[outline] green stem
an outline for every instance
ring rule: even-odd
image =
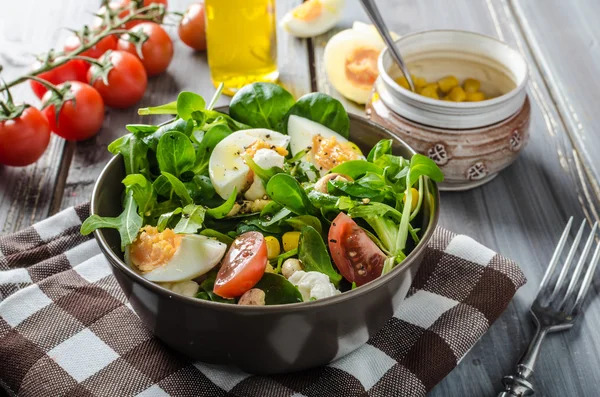
[[[116,34],[130,33],[125,29],[118,29],[128,22],[135,20],[155,20],[166,13],[163,5],[152,4],[138,9],[123,18],[117,18],[100,33],[88,42],[81,45],[75,50],[69,53],[59,52],[54,55],[59,59],[55,59],[51,62],[45,62],[38,68],[32,71],[28,74],[17,78],[7,83],[2,87],[0,87],[0,92],[4,91],[14,86],[22,83],[40,74],[65,64],[71,60],[76,56],[87,50],[92,48],[105,37]],[[150,11],[159,11],[163,11],[158,15],[144,15]]]
[[[95,65],[101,67],[104,65],[96,59],[90,57],[78,55],[74,55],[76,56],[72,56],[72,59],[77,59],[82,60],[93,65]]]
[[[31,75],[33,76],[25,76],[28,80],[32,80],[37,82],[43,85],[43,86],[57,94],[60,98],[64,95],[63,94],[56,85],[52,84],[51,83],[36,76]]]
[[[138,115],[147,115],[170,114],[177,114],[177,102],[175,101],[164,105],[153,107],[142,108],[138,109]]]
[[[224,88],[224,84],[225,83],[221,82],[218,87],[210,102],[207,107],[207,110],[212,110],[216,104],[216,103],[221,95]]]

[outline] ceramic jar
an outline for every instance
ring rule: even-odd
[[[527,67],[525,59],[517,52],[498,40],[472,32],[440,30],[422,32],[402,37],[396,42],[412,73],[429,81],[435,81],[447,75],[454,75],[461,81],[469,77],[480,80],[485,93],[493,98],[478,102],[454,102],[438,100],[422,96],[403,88],[394,80],[402,74],[394,64],[387,50],[382,51],[378,65],[380,75],[374,86],[374,92],[367,106],[367,117],[396,134],[418,152],[428,156],[438,164],[444,173],[446,181],[440,185],[440,190],[466,190],[486,183],[514,161],[527,143],[529,138],[530,105],[526,95]]]

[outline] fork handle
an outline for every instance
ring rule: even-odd
[[[541,345],[545,337],[548,333],[549,329],[545,327],[538,327],[534,336],[525,352],[521,358],[517,366],[517,373],[514,375],[505,376],[503,379],[505,390],[498,395],[498,397],[523,397],[530,396],[534,394],[533,386],[529,380],[533,374],[533,370],[535,363],[540,351]]]

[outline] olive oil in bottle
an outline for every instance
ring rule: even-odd
[[[257,81],[272,82],[277,80],[279,73],[277,67],[277,57],[275,0],[205,0],[206,12],[206,27],[208,60],[213,84],[224,83],[224,93],[231,95],[246,84]]]

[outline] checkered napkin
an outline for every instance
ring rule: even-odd
[[[517,265],[465,236],[453,234],[440,228],[436,231],[407,298],[386,326],[359,349],[327,366],[293,374],[270,376],[254,376],[229,367],[193,362],[172,351],[152,336],[132,310],[111,272],[95,241],[79,234],[80,223],[88,216],[89,205],[66,209],[57,215],[14,234],[0,237],[0,383],[10,395],[29,396],[211,396],[285,397],[342,396],[422,396],[451,371],[502,312],[525,279]]]

